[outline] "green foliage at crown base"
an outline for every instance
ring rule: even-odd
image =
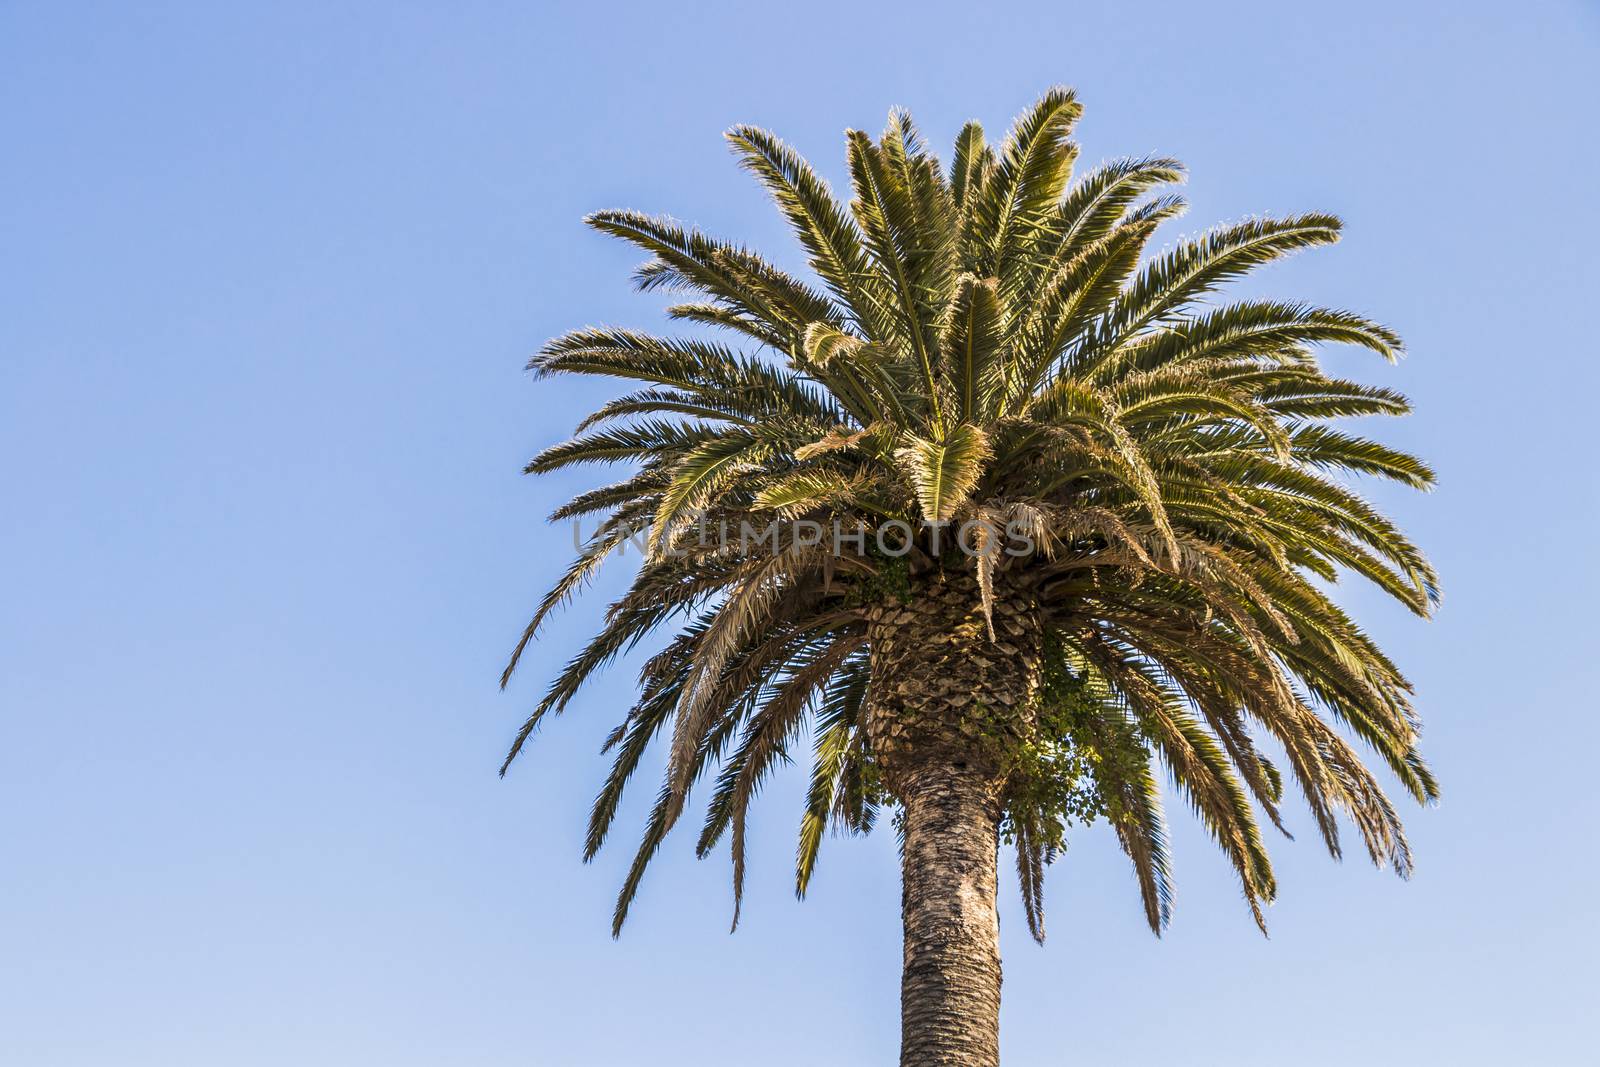
[[[1006,813],[1001,826],[1002,839],[1013,843],[1020,821],[1035,827],[1047,857],[1065,850],[1067,827],[1092,825],[1099,817],[1115,821],[1127,818],[1112,784],[1134,778],[1148,763],[1149,751],[1137,725],[1121,712],[1107,689],[1097,684],[1088,670],[1073,666],[1059,637],[1047,633],[1039,691],[1035,696],[1036,731],[1013,750]]]

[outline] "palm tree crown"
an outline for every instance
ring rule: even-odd
[[[766,131],[740,126],[727,135],[740,161],[769,191],[802,245],[816,279],[795,278],[748,249],[663,219],[621,210],[594,214],[588,223],[647,251],[638,287],[685,294],[670,317],[723,330],[669,338],[618,328],[583,328],[552,341],[529,364],[538,375],[603,375],[638,383],[528,465],[534,474],[586,463],[630,463],[625,480],[578,495],[552,517],[597,524],[577,558],[538,606],[505,676],[548,617],[643,527],[641,565],[595,637],[561,671],[516,738],[507,765],[545,717],[566,709],[586,679],[664,625],[674,630],[640,673],[639,699],[608,739],[615,761],[592,810],[585,857],[602,847],[624,788],[658,734],[668,737],[665,780],[614,913],[620,930],[645,868],[703,774],[713,774],[699,853],[731,839],[737,919],[747,808],[768,774],[810,737],[811,785],[800,828],[796,888],[803,896],[828,827],[860,833],[905,801],[922,748],[967,744],[993,773],[1002,836],[1014,843],[1030,926],[1041,938],[1040,882],[1071,824],[1107,821],[1134,865],[1149,925],[1159,932],[1170,914],[1171,880],[1157,760],[1227,855],[1258,923],[1275,885],[1258,818],[1280,827],[1285,777],[1293,780],[1330,852],[1340,854],[1340,816],[1354,826],[1372,859],[1406,875],[1412,862],[1396,812],[1346,734],[1366,743],[1419,802],[1437,793],[1419,753],[1409,685],[1396,666],[1324,591],[1344,571],[1364,576],[1421,616],[1437,602],[1435,572],[1403,533],[1348,486],[1346,475],[1372,475],[1425,489],[1434,477],[1420,460],[1330,425],[1345,416],[1405,414],[1404,396],[1325,374],[1316,346],[1353,343],[1393,360],[1401,344],[1389,329],[1355,314],[1296,302],[1212,300],[1223,284],[1296,250],[1337,240],[1341,223],[1328,215],[1249,219],[1146,254],[1158,226],[1182,211],[1172,159],[1118,159],[1073,180],[1078,101],[1058,88],[1029,108],[997,149],[968,123],[945,171],[898,111],[880,138],[847,133],[852,199],[843,207],[805,161]],[[1018,685],[957,693],[934,675],[971,661]],[[937,730],[913,721],[931,685],[942,709]],[[960,653],[927,659],[942,641]]]

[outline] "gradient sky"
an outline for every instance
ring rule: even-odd
[[[620,570],[541,644],[508,694],[494,687],[506,651],[571,544],[541,516],[595,471],[533,482],[517,471],[609,389],[528,381],[522,363],[546,337],[589,322],[660,328],[659,301],[629,293],[634,253],[583,229],[581,215],[606,206],[661,211],[798,259],[776,216],[719,139],[737,121],[774,128],[842,185],[842,130],[880,128],[891,105],[910,107],[935,145],[977,116],[997,134],[1050,83],[1078,87],[1084,158],[1171,153],[1189,164],[1191,212],[1168,237],[1253,213],[1332,210],[1348,221],[1344,243],[1263,272],[1247,290],[1356,308],[1397,327],[1411,353],[1397,369],[1357,352],[1333,353],[1334,367],[1412,394],[1420,414],[1376,430],[1437,464],[1437,492],[1375,494],[1429,548],[1445,579],[1444,609],[1426,624],[1353,585],[1342,594],[1415,678],[1444,803],[1408,814],[1420,867],[1412,882],[1322,852],[1303,810],[1290,809],[1299,840],[1274,843],[1282,888],[1267,941],[1255,932],[1225,862],[1175,802],[1179,899],[1169,935],[1149,936],[1128,866],[1103,826],[1078,834],[1048,880],[1049,946],[1028,941],[1009,868],[1001,876],[1007,1064],[1589,1064],[1597,957],[1592,759],[1597,746],[1595,343],[1600,15],[1593,4],[899,4],[679,5],[51,4],[0,2],[0,541],[0,1063],[34,1066],[890,1064],[898,1041],[899,896],[892,834],[830,842],[804,905],[790,891],[801,772],[781,774],[756,808],[744,923],[730,938],[727,856],[696,862],[688,832],[670,838],[617,943],[608,916],[654,781],[640,781],[612,848],[581,865],[583,820],[603,769],[597,745],[630,699],[627,669],[593,686],[501,782],[493,770],[548,672],[575,650]]]

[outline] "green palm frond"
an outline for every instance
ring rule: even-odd
[[[974,424],[964,423],[955,427],[936,442],[908,434],[903,446],[896,454],[904,466],[907,478],[914,489],[924,518],[931,522],[946,522],[968,498],[982,476],[985,463],[991,454],[987,435]]]

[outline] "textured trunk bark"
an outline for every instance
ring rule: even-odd
[[[865,726],[887,785],[904,810],[903,908],[902,1067],[994,1067],[998,1062],[998,1017],[1001,974],[995,894],[997,834],[1006,780],[1017,745],[1033,735],[1042,641],[1041,624],[1029,590],[997,582],[992,640],[982,615],[977,585],[969,575],[956,575],[917,588],[908,604],[877,607],[867,613],[872,651],[872,682]]]
[[[904,955],[902,985],[901,1067],[996,1067],[999,1062],[999,1016],[1001,973],[996,902],[996,857],[999,804],[992,780],[952,766],[934,766],[905,783],[903,890]]]

